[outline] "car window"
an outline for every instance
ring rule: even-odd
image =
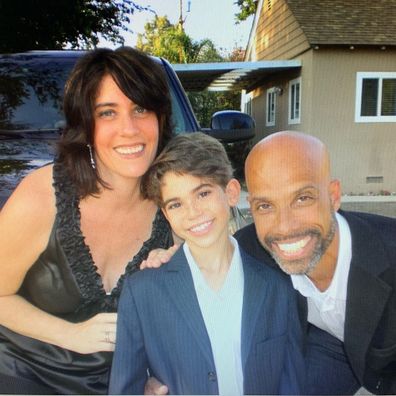
[[[76,53],[71,56],[52,55],[42,56],[31,55],[5,56],[0,57],[0,131],[24,131],[55,130],[61,128],[64,124],[64,119],[62,111],[62,101],[65,82],[80,54]],[[197,126],[191,123],[192,111],[185,102],[185,94],[180,84],[167,69],[166,74],[170,89],[172,105],[172,116],[175,133],[197,130]],[[163,67],[167,67],[163,62]]]
[[[170,90],[172,105],[172,116],[173,130],[175,134],[183,133],[183,132],[191,130],[189,129],[191,128],[187,125],[187,121],[184,113],[179,102],[178,101],[176,96],[174,90]]]
[[[0,130],[44,130],[58,129],[63,124],[63,117],[61,108],[64,84],[77,58],[56,58],[49,61],[42,58],[38,59],[28,55],[19,57],[18,59],[3,57],[0,63]]]

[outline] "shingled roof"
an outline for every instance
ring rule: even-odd
[[[307,38],[311,45],[396,45],[396,0],[286,0],[293,14],[299,23]]]

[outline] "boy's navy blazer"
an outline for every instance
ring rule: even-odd
[[[126,279],[123,289],[118,312],[117,339],[109,390],[110,394],[142,394],[147,377],[147,370],[160,381],[168,386],[170,394],[218,394],[216,371],[209,339],[196,295],[191,272],[184,252],[181,247],[168,263],[157,269],[150,269],[139,272]],[[287,280],[280,274],[259,262],[240,249],[243,263],[244,283],[241,342],[241,352],[244,377],[244,394],[301,394],[305,374],[305,370],[301,349],[301,331],[297,315],[296,294]]]

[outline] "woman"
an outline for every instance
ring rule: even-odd
[[[117,303],[125,275],[135,271],[151,249],[158,247],[168,248],[173,242],[170,228],[153,202],[145,199],[141,192],[141,178],[157,154],[171,137],[171,107],[166,80],[161,67],[149,57],[133,49],[125,47],[116,50],[100,49],[88,53],[76,65],[66,85],[64,100],[66,126],[55,162],[33,172],[22,181],[3,208],[0,215],[0,271],[0,393],[102,394],[107,392],[108,377],[115,340]]]

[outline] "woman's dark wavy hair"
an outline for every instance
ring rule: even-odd
[[[62,137],[58,146],[58,158],[69,174],[76,188],[80,198],[90,195],[96,195],[99,191],[99,185],[108,188],[105,182],[101,180],[96,170],[91,167],[89,152],[86,144],[94,144],[94,107],[100,84],[104,76],[111,75],[114,80],[123,93],[136,104],[148,110],[155,112],[159,123],[159,135],[158,154],[170,139],[172,135],[171,114],[171,103],[168,85],[163,67],[151,57],[131,47],[121,47],[115,50],[107,49],[97,49],[89,52],[78,60],[65,86],[65,90],[63,106],[66,124]]]

